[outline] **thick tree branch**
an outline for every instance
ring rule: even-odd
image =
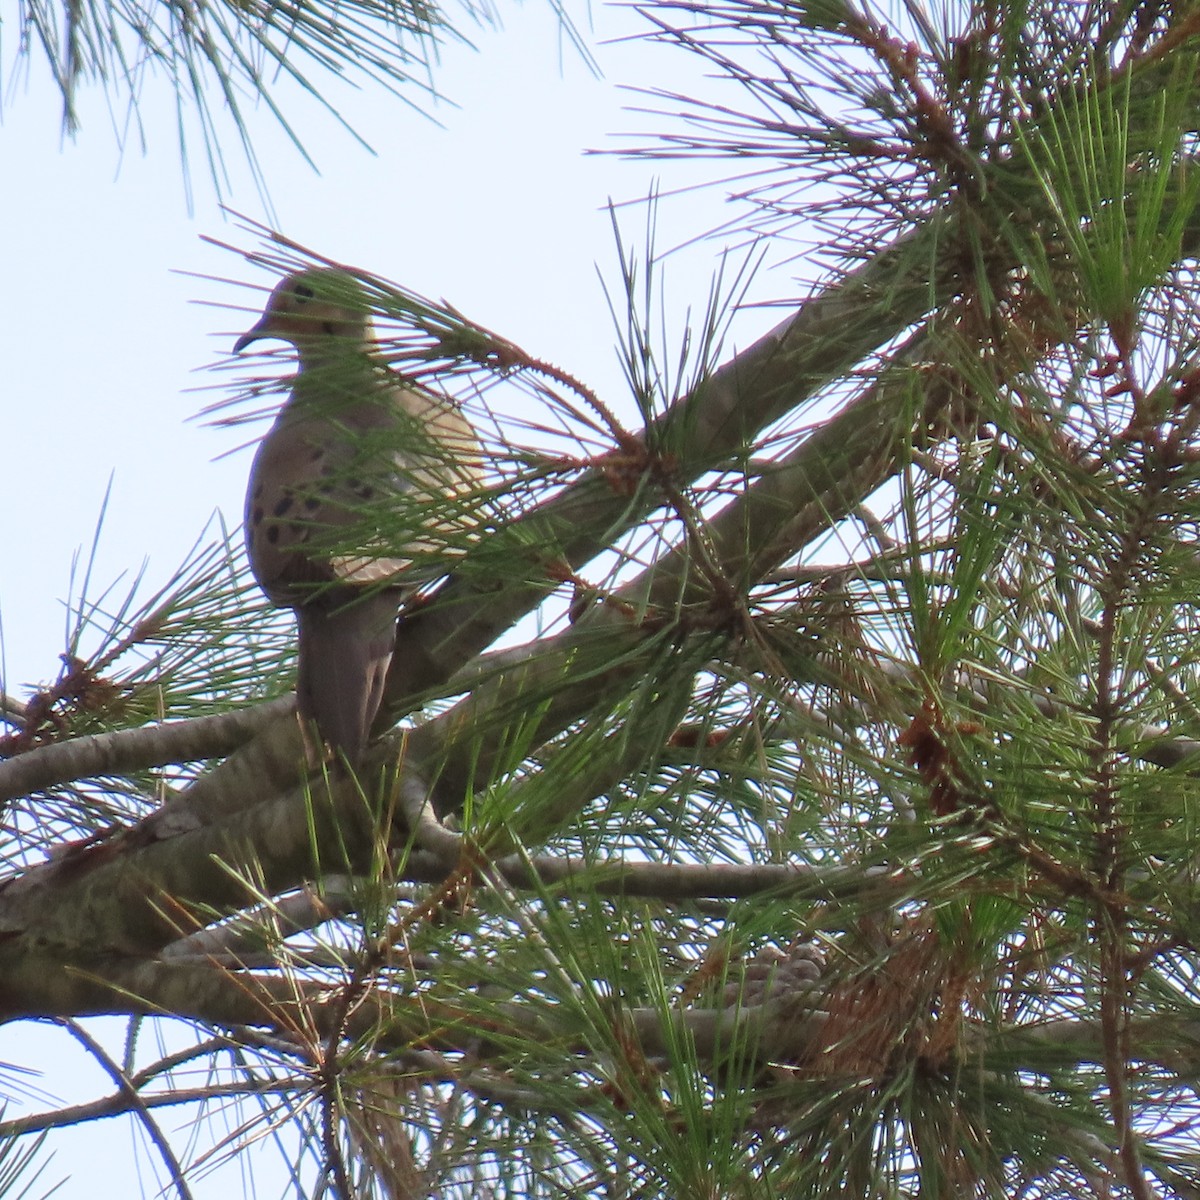
[[[941,219],[936,219],[806,301],[798,312],[715,372],[647,431],[646,444],[652,453],[670,457],[689,479],[744,451],[758,431],[804,401],[954,293],[955,270],[937,267],[939,253],[949,261]],[[562,564],[576,569],[604,550],[664,502],[657,488],[644,485],[633,498],[615,491],[602,470],[593,470],[551,500],[502,529],[486,548],[468,555],[461,568],[422,609],[401,622],[385,706],[388,722],[410,709],[419,695],[442,685],[560,585]],[[192,785],[176,807],[187,809],[161,818],[168,828],[208,822],[296,782],[295,765],[300,758],[296,723],[282,719]],[[501,576],[487,566],[487,557],[502,552],[510,564]],[[523,559],[529,564],[524,579],[517,578],[510,562]]]
[[[288,697],[215,715],[137,727],[41,746],[0,763],[0,804],[66,782],[104,776],[115,776],[145,768],[226,756],[243,745],[273,721],[295,709],[294,698]]]

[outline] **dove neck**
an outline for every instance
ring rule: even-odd
[[[369,343],[353,338],[335,336],[309,337],[295,337],[293,343],[298,357],[301,373],[323,374],[366,375],[373,371],[373,363],[369,351]]]
[[[380,389],[380,369],[363,350],[332,353],[326,349],[311,355],[301,353],[299,372],[292,379],[291,408],[297,415],[318,412],[324,414],[354,406],[375,395]]]

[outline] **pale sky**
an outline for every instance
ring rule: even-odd
[[[194,302],[253,305],[251,293],[184,274],[194,272],[270,284],[268,277],[200,239],[203,233],[252,247],[220,213],[200,156],[194,156],[195,210],[186,211],[170,92],[159,82],[142,96],[147,153],[133,139],[120,154],[101,93],[84,94],[80,135],[63,144],[57,99],[36,54],[27,81],[15,79],[7,56],[0,147],[5,183],[0,190],[0,307],[7,429],[1,448],[8,517],[0,582],[4,686],[18,696],[56,674],[73,553],[89,546],[109,477],[113,482],[93,589],[147,566],[147,588],[168,579],[218,509],[232,526],[239,523],[249,452],[219,457],[246,439],[245,431],[212,428],[188,418],[221,394],[194,390],[232,384],[233,375],[204,370],[223,359],[251,318]],[[253,127],[280,230],[311,248],[454,304],[470,317],[576,374],[626,413],[610,317],[596,270],[618,283],[607,200],[634,201],[652,189],[721,176],[721,168],[584,157],[583,150],[621,144],[612,134],[663,127],[662,120],[627,115],[621,84],[704,89],[699,64],[666,47],[600,41],[642,28],[630,10],[596,9],[590,40],[605,76],[597,79],[563,38],[547,6],[530,0],[521,8],[503,6],[504,30],[473,35],[479,50],[451,47],[435,74],[440,88],[461,107],[439,106],[437,126],[378,89],[332,91],[350,122],[379,153],[373,158],[301,96],[292,110],[322,173],[315,175],[264,113]],[[65,1200],[155,1195],[157,1160],[125,1118],[53,1137],[59,1151],[43,1182],[73,1176],[56,1195]],[[0,1031],[0,1059],[45,1070],[38,1084],[59,1102],[87,1100],[112,1089],[100,1072],[49,1055],[64,1039],[59,1031],[12,1027]],[[724,244],[719,240],[688,244],[667,261],[667,308],[678,325],[688,305],[700,312]],[[659,249],[686,242],[732,216],[721,187],[665,202],[660,214]],[[268,216],[245,172],[238,170],[228,202],[254,219]],[[193,1185],[197,1198],[226,1197],[242,1190],[234,1167]],[[752,291],[759,300],[794,294],[789,268],[762,275]],[[773,326],[780,312],[746,312],[735,326],[742,345]],[[622,218],[629,243],[642,245],[645,212],[631,207]],[[37,1111],[51,1102],[35,1098],[9,1111]],[[0,1090],[10,1091],[9,1073],[0,1069]],[[588,13],[575,11],[576,22],[587,32]],[[166,1128],[187,1127],[183,1111]]]
[[[216,430],[190,418],[217,394],[193,389],[232,386],[233,375],[203,370],[224,358],[249,317],[194,303],[255,305],[254,293],[182,274],[190,271],[269,284],[269,277],[200,239],[201,233],[254,245],[223,217],[197,157],[195,215],[187,215],[168,91],[164,87],[142,105],[149,151],[117,151],[100,94],[87,94],[81,135],[61,149],[57,101],[35,59],[30,87],[8,88],[0,139],[7,184],[0,192],[4,237],[0,307],[9,433],[4,442],[9,576],[0,580],[6,686],[17,693],[55,673],[72,552],[89,543],[110,474],[114,488],[102,535],[99,577],[106,582],[149,559],[149,579],[162,580],[190,546],[216,508],[239,521],[248,453],[216,458],[245,440],[245,431]],[[594,46],[606,77],[597,80],[561,37],[555,18],[542,4],[532,3],[504,14],[505,30],[477,34],[478,53],[458,46],[446,51],[436,79],[460,107],[438,106],[440,128],[381,91],[336,90],[348,119],[379,152],[372,158],[301,96],[295,96],[319,176],[304,163],[264,113],[254,128],[280,229],[323,254],[367,268],[425,294],[446,298],[472,318],[577,374],[620,407],[622,399],[611,321],[596,270],[618,279],[606,199],[637,200],[653,187],[712,176],[715,168],[629,162],[582,152],[619,143],[612,134],[653,123],[624,113],[622,83],[697,85],[697,68],[679,51],[644,45]],[[710,240],[671,256],[668,277],[671,312],[702,308],[722,245]],[[718,189],[665,202],[660,221],[659,247],[686,241],[730,216]],[[244,171],[228,203],[257,220],[268,216]],[[604,36],[639,27],[633,13],[600,9],[595,16]],[[640,207],[624,215],[627,240],[640,247],[645,221]],[[754,312],[741,323],[749,341],[779,317]],[[786,274],[760,286],[762,296],[788,293]]]

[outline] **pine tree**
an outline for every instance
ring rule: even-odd
[[[656,0],[642,9],[655,38],[703,58],[728,88],[725,102],[650,92],[663,134],[628,153],[703,158],[738,185],[744,219],[724,235],[775,256],[817,227],[822,281],[752,347],[727,352],[721,334],[745,281],[732,267],[681,345],[663,345],[654,252],[623,248],[618,313],[627,383],[642,423],[620,423],[615,402],[462,315],[367,275],[383,346],[395,367],[485,407],[491,388],[526,388],[540,425],[490,435],[490,478],[446,577],[405,612],[385,703],[390,723],[358,774],[307,772],[289,697],[292,635],[249,584],[236,539],[198,551],[167,591],[109,613],[100,648],[24,707],[0,769],[9,882],[0,893],[0,1011],[8,1020],[124,1015],[130,1032],[117,1092],[94,1110],[8,1121],[14,1138],[114,1110],[141,1114],[187,1099],[237,1129],[229,1155],[281,1124],[291,1131],[310,1194],[461,1197],[1198,1196],[1196,943],[1198,566],[1196,114],[1200,111],[1200,4],[992,0],[881,11],[849,0]],[[321,258],[265,230],[249,256],[280,272]],[[169,1028],[172,1050],[156,1057],[140,1030]]]

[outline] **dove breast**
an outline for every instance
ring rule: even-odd
[[[247,495],[245,528],[250,559],[256,577],[273,604],[291,607],[318,599],[321,591],[346,585],[359,589],[374,586],[410,588],[449,570],[447,560],[461,554],[474,522],[470,497],[481,489],[482,467],[480,448],[468,421],[448,402],[426,392],[389,381],[355,389],[353,400],[339,405],[328,395],[306,395],[302,375],[256,455]]]

